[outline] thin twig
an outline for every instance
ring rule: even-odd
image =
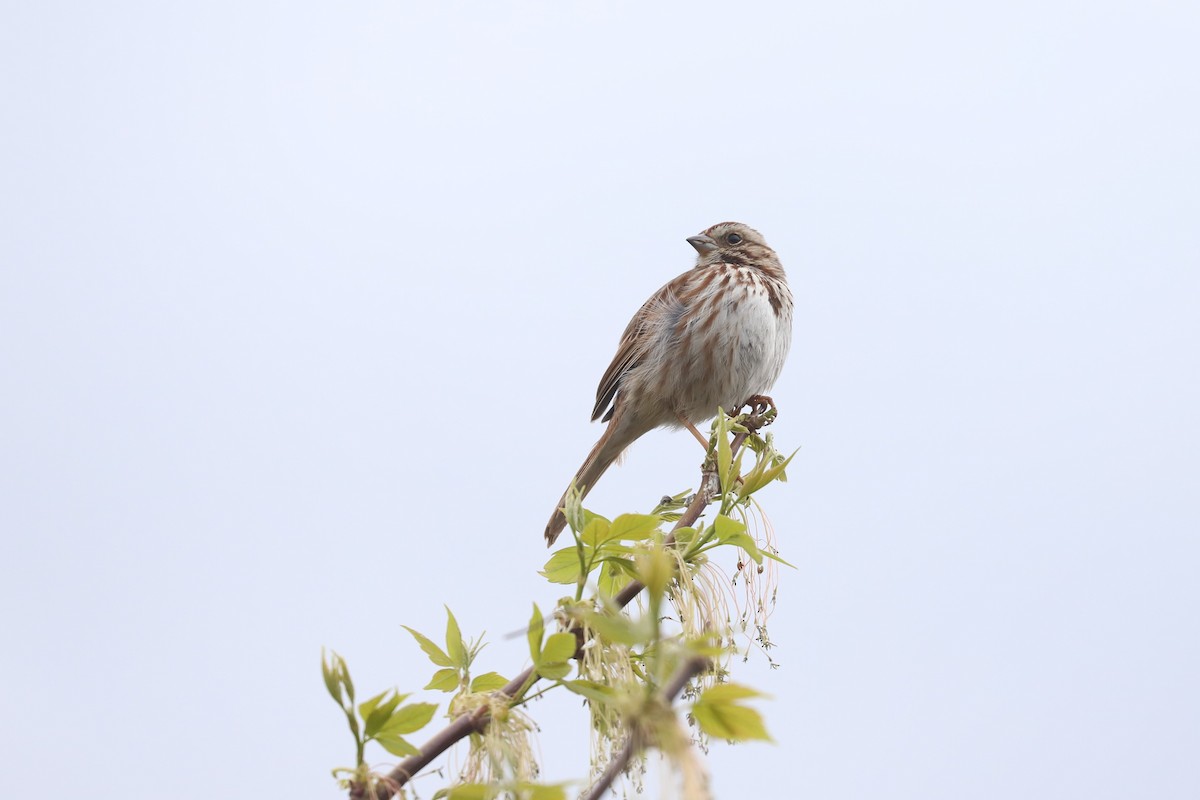
[[[582,800],[598,800],[611,786],[615,780],[627,767],[635,753],[641,748],[640,741],[641,737],[636,726],[631,732],[622,749],[608,764],[604,772]]]
[[[420,771],[457,742],[473,733],[482,732],[491,721],[486,704],[456,718],[424,744],[418,755],[410,756],[398,764],[374,789],[373,796],[365,784],[355,783],[351,785],[349,795],[354,800],[371,797],[375,800],[389,800]],[[666,538],[664,543],[669,545],[674,542],[674,533],[681,528],[693,525],[712,501],[716,491],[711,487],[710,471],[702,471],[701,484],[693,500]],[[534,668],[529,667],[499,691],[510,698],[516,699],[518,694],[529,689],[537,679],[534,675]],[[618,608],[625,608],[646,587],[635,579],[625,586],[613,599]],[[735,455],[748,437],[749,433],[737,433],[731,441],[731,455]],[[757,417],[749,417],[745,426],[751,431],[757,431],[763,424]]]
[[[635,723],[625,744],[620,752],[610,760],[604,772],[582,800],[599,800],[611,786],[617,777],[627,769],[632,758],[641,748],[641,733]],[[693,656],[683,663],[660,693],[663,699],[669,706],[691,678],[712,666],[708,658],[699,656]]]

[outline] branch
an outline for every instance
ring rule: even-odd
[[[365,783],[353,783],[348,796],[353,799],[389,800],[420,771],[457,742],[473,733],[483,732],[490,720],[487,706],[482,706],[456,718],[424,744],[418,755],[410,756],[398,764],[372,791]],[[716,493],[714,471],[706,468],[701,475],[701,484],[690,504],[663,543],[673,544],[675,531],[695,524]],[[538,680],[531,666],[512,680],[500,692],[511,699],[530,688]],[[626,585],[613,599],[618,608],[623,608],[633,601],[644,588],[643,584],[635,580]],[[756,431],[766,423],[760,415],[752,415],[744,422],[749,431]],[[731,455],[735,456],[749,434],[737,432],[731,443]],[[630,749],[636,737],[632,736],[625,749]],[[633,750],[627,756],[622,750],[626,764]],[[673,693],[678,693],[690,676]]]
[[[460,715],[428,741],[418,754],[407,758],[395,767],[381,783],[374,793],[370,794],[365,784],[356,783],[351,786],[350,797],[356,799],[369,797],[373,800],[388,800],[405,784],[437,757],[459,741],[473,733],[482,732],[490,720],[487,706],[481,706],[473,711]],[[533,667],[529,667],[506,685],[500,692],[510,698],[516,697],[527,683],[532,687]]]
[[[640,730],[636,724],[631,729],[629,737],[622,749],[608,764],[604,772],[582,800],[599,800],[611,786],[615,779],[627,769],[632,758],[642,747]],[[661,692],[662,698],[668,706],[693,677],[711,666],[711,662],[706,657],[694,656],[684,662]]]

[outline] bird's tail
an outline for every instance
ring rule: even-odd
[[[614,419],[608,426],[604,433],[589,454],[575,476],[573,482],[583,497],[588,494],[596,482],[637,436],[622,430],[624,426],[618,426],[619,420]],[[549,548],[554,542],[566,525],[566,520],[563,510],[570,487],[567,488],[557,505],[545,529],[545,537]]]

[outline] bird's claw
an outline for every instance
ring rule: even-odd
[[[756,424],[756,428],[771,424],[777,413],[777,408],[772,398],[764,395],[753,395],[744,402],[743,407],[749,409],[747,413]]]

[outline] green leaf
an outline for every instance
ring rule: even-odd
[[[713,524],[714,529],[718,538],[723,541],[727,537],[746,530],[745,524],[726,515],[718,515]]]
[[[390,719],[382,725],[379,731],[380,735],[391,734],[407,734],[415,732],[429,723],[437,709],[437,705],[432,703],[415,703],[403,707],[393,713]]]
[[[578,553],[575,546],[555,551],[539,573],[552,583],[565,584],[576,584],[580,575],[580,565]]]
[[[347,719],[348,725],[357,743],[361,744],[359,720],[355,713],[354,702],[354,692],[347,665],[342,658],[333,651],[326,668],[323,650],[323,672],[327,688],[338,703]],[[345,693],[343,698],[343,688]]]
[[[322,647],[322,673],[324,682],[328,692],[338,705],[344,707],[342,689],[338,679],[338,663],[342,661],[341,657],[334,651],[329,651],[328,662],[326,656],[326,651]]]
[[[338,667],[338,678],[345,690],[351,708],[353,707],[355,696],[354,687],[349,672],[348,667],[344,661],[339,658]]]
[[[580,532],[585,526],[584,511],[581,504],[582,499],[580,491],[573,479],[564,501],[564,515],[570,528],[574,532]]]
[[[536,663],[540,657],[542,640],[544,632],[544,618],[536,603],[533,606],[533,613],[530,620],[527,633],[527,637],[530,648],[531,659]]]
[[[453,614],[447,606],[445,606],[448,618],[446,630],[446,652],[454,665],[464,669],[470,665],[465,662],[465,645],[462,638],[461,631]]]
[[[688,652],[693,655],[704,656],[718,662],[725,656],[737,650],[736,646],[731,646],[724,643],[721,637],[710,632],[701,634],[695,637],[690,637],[686,642]]]
[[[756,564],[761,564],[762,560],[762,556],[755,542],[748,534],[743,532],[729,537],[723,541],[723,544],[729,544],[740,548],[745,551]]]
[[[601,595],[607,597],[613,597],[632,579],[637,577],[632,560],[628,558],[611,556],[604,559],[597,581],[598,589]]]
[[[456,666],[455,662],[435,644],[429,639],[415,630],[407,626],[402,626],[414,637],[421,648],[435,665],[441,667],[452,667]]]
[[[705,691],[693,705],[692,714],[700,728],[708,735],[734,741],[761,740],[772,741],[757,710],[735,703],[739,700],[762,695],[756,690],[736,684],[721,684]]]
[[[676,563],[662,548],[658,547],[640,554],[635,559],[635,567],[640,576],[640,580],[645,584],[650,595],[652,604],[655,598],[660,598],[671,580],[674,576]]]
[[[608,535],[611,528],[611,524],[607,519],[597,516],[589,520],[584,529],[580,537],[582,542],[586,545],[594,546],[610,537]]]
[[[734,489],[733,482],[741,474],[743,461],[747,451],[745,448],[741,448],[733,461],[730,472],[731,480],[730,489]],[[722,488],[724,489],[724,484]]]
[[[786,474],[785,469],[798,452],[798,449],[790,456],[769,467],[766,458],[758,463],[750,473],[744,477],[744,482],[740,493],[742,497],[747,497],[757,491],[764,486],[777,479],[786,483]]]
[[[496,672],[489,672],[478,676],[471,681],[470,688],[471,692],[487,692],[496,691],[505,687],[508,683],[508,679]]]
[[[794,452],[785,459],[777,455],[775,466],[768,473],[769,480],[777,480],[784,483],[788,481],[787,475],[785,470],[795,456],[799,451],[799,447]]]
[[[571,664],[564,662],[556,662],[554,663],[541,663],[537,665],[536,670],[540,676],[549,680],[559,680],[567,676],[572,669]]]
[[[577,641],[575,636],[570,633],[562,632],[553,634],[547,639],[540,656],[539,663],[553,663],[566,662],[574,656],[577,648]]]
[[[406,757],[420,754],[419,750],[408,742],[402,736],[391,734],[377,735],[375,739],[387,752],[398,757]]]
[[[568,661],[575,653],[577,644],[575,636],[569,633],[555,633],[548,637],[544,646],[534,657],[534,662],[538,674],[547,679],[554,680],[561,679],[570,673],[571,667]]]
[[[562,685],[593,702],[604,704],[612,701],[615,695],[614,691],[610,686],[587,680],[574,680],[570,681],[564,681]]]
[[[365,720],[384,697],[393,690],[389,689],[384,691],[377,695],[365,701],[358,706],[358,713]]]
[[[686,548],[695,538],[697,534],[696,528],[688,526],[674,530],[675,540],[680,547]]]
[[[756,564],[762,564],[763,555],[754,539],[748,533],[741,533],[730,538],[726,543],[740,548],[745,551]]]
[[[379,731],[383,725],[391,716],[394,710],[407,695],[396,694],[392,698],[383,702],[371,710],[367,714],[363,714],[360,706],[360,714],[365,718],[364,735],[369,738]]]
[[[714,527],[718,541],[722,544],[732,545],[743,549],[756,563],[761,564],[762,557],[754,540],[746,531],[745,525],[724,515],[719,515],[714,522]]]
[[[601,640],[605,642],[635,645],[648,641],[653,636],[652,621],[644,617],[635,621],[623,615],[611,616],[604,614],[588,614],[586,621],[587,626],[592,629]]]
[[[785,565],[794,569],[798,569],[797,567],[776,554],[764,550],[760,551],[761,555],[777,562]]]
[[[460,675],[459,671],[454,668],[445,668],[435,672],[428,684],[422,688],[426,690],[436,690],[446,692],[450,692],[454,691],[459,687]]]
[[[728,420],[723,409],[719,409],[715,426],[716,430],[718,474],[722,492],[728,491],[730,487],[730,474],[732,463],[732,454],[728,434]]]
[[[766,730],[760,714],[752,708],[732,704],[710,705],[697,705],[693,709],[693,716],[700,728],[708,735],[733,741],[761,740],[773,741]]]
[[[702,702],[724,703],[742,699],[758,697],[767,697],[764,693],[745,685],[733,683],[725,683],[713,686],[704,691],[701,698]]]
[[[639,541],[645,539],[658,528],[661,520],[657,515],[637,514],[622,514],[613,521],[605,540],[626,540]]]

